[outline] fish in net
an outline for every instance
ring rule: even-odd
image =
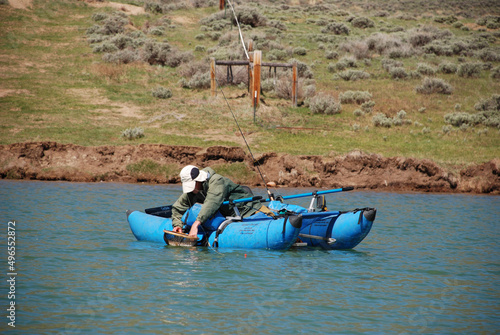
[[[172,231],[166,230],[164,230],[164,239],[167,244],[171,246],[184,246],[188,247],[196,245],[198,238],[196,237],[191,237],[187,234],[181,233],[177,233]]]

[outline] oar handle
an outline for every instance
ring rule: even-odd
[[[262,196],[253,196],[255,197],[247,198],[238,199],[231,201],[225,201],[221,204],[225,205],[232,204],[236,203],[249,202],[260,200],[261,202],[265,202],[264,201]]]

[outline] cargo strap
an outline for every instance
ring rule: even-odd
[[[266,215],[272,217],[274,219],[278,218],[277,217],[275,213],[270,209],[267,206],[263,205],[262,205],[260,209],[256,211],[256,213],[260,212],[265,214]]]

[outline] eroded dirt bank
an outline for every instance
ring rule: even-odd
[[[193,164],[203,167],[238,162],[242,163],[250,170],[257,171],[251,159],[241,148],[217,146],[206,148],[152,144],[86,147],[70,144],[62,144],[54,142],[33,142],[7,145],[0,145],[0,177],[11,179],[60,180],[81,182],[98,181],[145,182],[162,183],[180,183],[178,173],[184,165]],[[329,188],[352,186],[358,189],[366,189],[400,191],[456,192],[500,194],[500,158],[486,163],[469,167],[453,173],[428,160],[398,157],[385,158],[378,155],[354,151],[345,155],[334,157],[312,156],[293,156],[284,154],[268,153],[256,156],[259,166],[265,174],[266,181],[274,182],[279,186]],[[262,179],[253,173],[253,177],[232,177],[233,181],[251,186],[262,186]],[[136,169],[142,163],[153,168]]]

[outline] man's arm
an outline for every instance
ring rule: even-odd
[[[189,199],[187,194],[182,194],[172,206],[172,224],[175,232],[182,232],[183,223],[182,221],[182,217],[186,211],[190,208]]]
[[[225,185],[224,180],[222,176],[215,175],[211,179],[205,200],[196,220],[204,223],[218,211],[222,204],[224,200],[225,194]]]

